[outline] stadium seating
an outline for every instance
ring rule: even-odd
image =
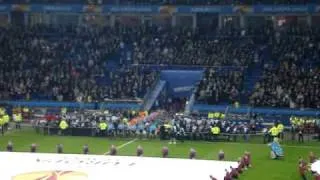
[[[198,101],[207,102],[205,103],[212,104],[218,104],[221,102],[231,102],[239,101],[240,95],[242,89],[243,79],[243,71],[236,71],[218,72],[211,68],[206,71],[204,77],[200,83],[198,87],[197,97]]]
[[[187,65],[224,66],[244,66],[253,61],[254,53],[254,45],[250,39],[244,38],[218,38],[198,37],[198,34],[193,34],[189,31],[185,32],[181,32],[168,34],[164,33],[159,36],[156,35],[141,39],[141,41],[136,43],[134,47],[134,63],[141,64],[164,64]]]
[[[290,26],[278,30],[268,26],[258,32],[254,26],[247,29],[223,29],[213,32],[201,32],[183,28],[163,28],[159,26],[131,28],[118,28],[102,27],[96,28],[85,26],[58,26],[37,25],[28,27],[2,28],[0,43],[1,58],[0,99],[34,99],[68,101],[103,101],[107,99],[133,99],[142,98],[158,80],[158,70],[147,65],[167,66],[202,67],[209,66],[198,86],[195,99],[202,103],[217,104],[232,103],[238,101],[256,106],[319,108],[319,86],[318,75],[320,70],[316,67],[320,64],[319,57],[319,28],[314,27]],[[182,99],[178,104],[184,104],[187,99]],[[158,98],[158,102],[166,102]]]
[[[241,46],[237,47],[242,54],[250,54],[245,58],[249,61],[244,65],[250,65],[243,72],[238,74],[234,72],[229,73],[229,75],[220,75],[212,70],[206,72],[203,79],[198,87],[198,92],[197,96],[199,102],[206,102],[212,104],[220,104],[224,102],[233,102],[240,100],[242,104],[247,102],[247,98],[241,98],[241,91],[244,96],[250,95],[249,102],[252,106],[268,106],[279,107],[302,108],[319,108],[318,90],[319,86],[318,79],[319,70],[317,67],[319,64],[319,59],[318,28],[314,27],[309,28],[298,26],[291,26],[281,30],[269,29],[261,34],[265,38],[265,43],[252,42],[257,47],[240,51]],[[237,98],[230,98],[231,88],[236,95]],[[252,74],[256,76],[252,82],[250,76],[245,74]],[[234,57],[239,57],[236,52]],[[248,86],[253,86],[252,91]],[[232,63],[232,57],[229,57]],[[214,89],[220,89],[218,92]],[[253,85],[256,80],[257,84]]]
[[[250,104],[257,106],[289,107],[292,108],[319,108],[319,87],[319,82],[318,78],[319,70],[318,66],[320,62],[319,59],[319,48],[317,30],[311,29],[303,29],[299,27],[293,27],[295,28],[290,28],[286,31],[278,33],[272,38],[270,39],[269,44],[271,59],[264,64],[264,72],[261,80],[256,85],[253,93],[250,98]]]
[[[103,28],[98,30],[97,29],[80,27],[73,28],[68,26],[55,28],[48,26],[33,26],[33,27],[21,29],[17,28],[1,29],[1,70],[0,83],[1,99],[36,99],[66,101],[102,101],[106,99],[126,98],[131,99],[143,97],[146,89],[156,77],[156,72],[141,71],[140,69],[132,69],[122,68],[115,71],[108,69],[107,61],[111,58],[113,54],[117,53],[120,45],[119,36],[114,29]]]

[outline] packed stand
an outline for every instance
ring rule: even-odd
[[[223,102],[229,102],[233,103],[237,101],[239,101],[240,96],[242,92],[243,80],[243,71],[231,71],[221,72],[217,71],[213,68],[210,68],[205,71],[203,79],[201,80],[199,85],[197,89],[196,97],[198,102],[204,102],[208,104],[217,104]]]
[[[171,31],[169,32],[162,29],[159,29],[153,34],[146,35],[137,42],[134,43],[133,50],[133,62],[136,64],[149,64],[172,65],[191,65],[214,66],[245,66],[253,62],[255,45],[252,39],[244,37],[222,38],[200,37],[200,34],[187,30]]]
[[[250,98],[250,104],[256,106],[290,107],[291,108],[320,108],[319,98],[320,94],[319,88],[320,88],[319,78],[320,70],[318,67],[320,63],[320,56],[319,58],[320,49],[319,36],[317,35],[317,31],[313,31],[310,29],[302,29],[297,27],[295,28],[290,28],[283,32],[276,32],[274,37],[270,38],[269,43],[271,47],[269,47],[271,51],[271,61],[265,63],[262,79],[255,85],[255,88]]]
[[[320,108],[320,94],[319,90],[320,86],[319,79],[320,70],[315,68],[307,69],[301,68],[293,63],[283,62],[279,68],[271,69],[273,68],[265,68],[264,76],[260,82],[256,84],[255,90],[250,99],[250,104],[257,106],[287,107],[294,108]]]
[[[140,68],[134,67],[130,67],[132,68],[127,68],[121,69],[117,72],[109,72],[110,86],[101,87],[101,90],[104,91],[104,99],[128,99],[132,98],[137,99],[142,98],[148,91],[148,87],[152,87],[153,83],[157,80],[158,76],[157,71],[145,70],[141,70]]]
[[[119,33],[116,29],[104,28],[73,27],[65,26],[57,27],[43,26],[35,26],[28,28],[17,28],[1,29],[0,42],[1,50],[0,62],[1,66],[0,71],[0,99],[40,99],[64,101],[98,101],[120,97],[133,98],[141,95],[143,88],[147,87],[155,77],[155,73],[145,73],[139,70],[134,70],[120,69],[117,73],[123,74],[120,76],[112,76],[106,65],[108,58],[113,54],[117,52],[120,44],[120,37]],[[103,84],[105,78],[113,82],[111,85]],[[102,79],[102,83],[96,79]],[[126,87],[125,91],[123,91],[122,87]]]

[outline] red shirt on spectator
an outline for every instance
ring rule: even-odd
[[[49,121],[57,120],[58,119],[56,115],[51,114],[47,114],[45,117],[46,120]]]

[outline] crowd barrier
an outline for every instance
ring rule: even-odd
[[[260,108],[244,106],[237,108],[232,106],[224,105],[214,105],[198,104],[194,104],[191,111],[196,112],[206,113],[210,112],[214,112],[247,114],[252,113],[264,115],[275,115],[298,116],[305,116],[320,117],[320,109],[301,109],[279,108]],[[136,110],[140,110],[142,107],[142,102],[137,100],[138,101],[126,100],[120,101],[111,101],[99,103],[89,103],[67,102],[63,102],[41,101],[0,101],[0,105],[5,105],[16,107],[31,107],[29,108],[38,107],[55,107],[59,108],[61,107],[72,108],[95,109],[119,109]]]
[[[45,135],[57,135],[57,134],[63,135],[80,136],[96,136],[97,132],[97,128],[74,128],[76,127],[66,129],[62,134],[61,133],[60,129],[58,127],[42,126],[44,127],[38,126],[35,127],[37,133],[39,133]]]
[[[129,130],[131,129],[124,130],[120,129],[116,131],[114,130],[109,130],[101,131],[97,128],[93,127],[72,127],[65,129],[67,130],[62,130],[58,127],[54,126],[34,126],[37,133],[44,135],[54,135],[81,136],[112,137],[129,138],[127,137],[135,138],[139,137],[140,138],[159,138],[162,140],[170,140],[170,133],[164,132],[161,136],[161,132],[155,132],[153,133],[149,132],[143,133],[137,130]],[[264,133],[259,132],[247,134],[241,133],[236,134],[234,133],[221,133],[217,136],[213,136],[210,132],[202,132],[194,133],[190,132],[186,132],[181,136],[177,136],[177,141],[192,140],[217,141],[232,142],[247,142],[252,141],[260,143],[264,143],[268,142],[268,137],[266,137]]]
[[[50,135],[73,136],[80,136],[103,137],[131,138],[148,139],[160,138],[160,140],[170,140],[171,136],[167,133],[162,135],[156,132],[155,134],[147,133],[141,133],[135,130],[117,130],[119,131],[111,130],[101,131],[97,128],[81,128],[75,127],[69,128],[63,131],[57,127],[43,126],[34,126],[36,132],[43,135]],[[184,136],[176,136],[177,141],[182,142],[186,140],[196,141],[229,142],[240,142],[261,143],[265,144],[271,142],[272,140],[271,136],[268,134],[260,132],[251,133],[247,134],[243,133],[221,133],[217,136],[213,136],[210,132],[201,132],[195,133],[189,132],[185,132]],[[286,131],[281,139],[282,142],[293,142],[298,141],[298,134]],[[303,141],[308,142],[315,140],[320,141],[319,134],[312,133],[314,134],[303,134]]]

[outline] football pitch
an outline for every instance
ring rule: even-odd
[[[257,142],[247,143],[243,142],[239,143],[225,142],[186,141],[184,143],[180,142],[174,145],[168,144],[168,141],[161,141],[157,139],[149,140],[141,140],[133,138],[80,137],[70,136],[45,136],[37,133],[32,129],[26,128],[18,132],[14,130],[7,132],[4,136],[0,136],[0,149],[4,151],[7,143],[10,139],[14,145],[14,151],[24,152],[28,152],[31,144],[35,142],[38,146],[38,152],[55,153],[56,151],[56,145],[60,143],[64,145],[64,153],[81,154],[83,144],[89,144],[90,154],[96,154],[101,155],[107,153],[111,145],[116,145],[118,148],[118,155],[135,156],[137,146],[140,145],[144,148],[144,156],[156,157],[161,155],[161,150],[163,146],[167,146],[169,149],[169,158],[188,158],[190,148],[196,149],[198,159],[216,160],[218,152],[221,148],[225,152],[226,160],[233,161],[237,161],[238,157],[242,156],[245,151],[250,151],[252,156],[252,163],[253,167],[243,173],[239,179],[250,180],[299,180],[300,178],[298,171],[298,159],[300,156],[307,160],[309,152],[312,151],[319,155],[320,153],[320,143],[312,141],[301,144],[294,142],[289,142],[283,143],[285,158],[282,160],[269,160],[269,149],[266,144],[262,144]],[[177,173],[183,173],[183,169],[177,167]],[[310,173],[308,179],[312,179]]]

